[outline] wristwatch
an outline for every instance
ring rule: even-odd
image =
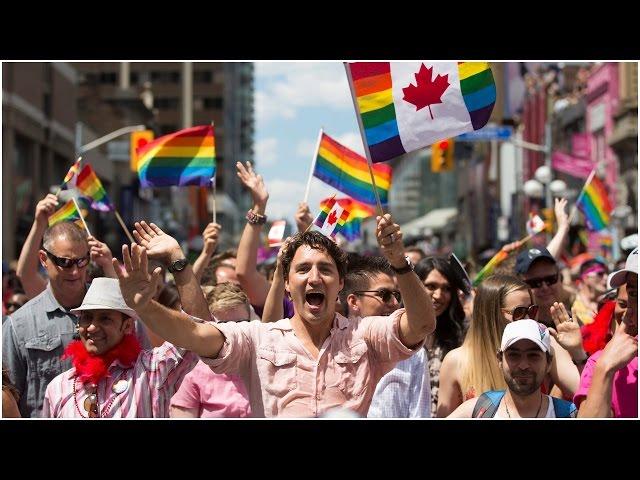
[[[403,274],[408,273],[414,271],[414,267],[412,263],[408,257],[405,257],[406,265],[400,268],[397,268],[392,265],[391,266],[392,270],[397,274]]]
[[[189,263],[189,261],[185,258],[174,261],[168,267],[168,271],[172,273],[183,271],[185,268]]]

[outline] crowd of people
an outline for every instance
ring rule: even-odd
[[[504,247],[511,257],[473,289],[451,255],[429,256],[415,247],[405,247],[401,228],[388,213],[377,217],[376,236],[380,255],[366,256],[344,250],[331,238],[309,228],[314,220],[307,204],[301,203],[296,214],[297,233],[285,240],[271,269],[257,264],[269,196],[265,182],[250,166],[237,163],[238,175],[252,196],[253,204],[236,250],[217,251],[221,226],[211,222],[203,232],[204,249],[192,266],[178,242],[152,222],[135,222],[132,245],[123,245],[117,259],[106,244],[91,236],[71,221],[48,226],[47,219],[59,204],[55,195],[48,195],[36,205],[34,222],[14,272],[3,264],[3,317],[2,340],[3,378],[2,416],[58,418],[238,418],[242,417],[505,418],[637,417],[637,247],[611,275],[606,260],[585,257],[572,279],[559,259],[569,230],[565,200],[556,200],[557,232],[545,249],[513,243]]]

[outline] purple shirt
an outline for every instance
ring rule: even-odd
[[[248,393],[243,381],[238,375],[216,374],[201,360],[194,369],[188,373],[178,390],[171,400],[171,407],[179,407],[187,409],[197,409],[199,418],[242,418],[251,416]]]
[[[616,372],[613,379],[611,407],[615,418],[638,418],[638,357],[636,356],[627,365]],[[602,355],[603,349],[590,356],[583,370],[581,377],[580,385],[574,397],[574,404],[579,408],[580,404],[587,396],[588,391],[591,385],[594,371],[598,358]]]
[[[225,335],[224,345],[216,359],[201,358],[215,373],[238,373],[243,379],[248,388],[252,415],[258,417],[307,417],[320,416],[334,408],[348,409],[363,417],[367,414],[378,381],[395,366],[397,362],[408,358],[421,348],[422,343],[412,350],[404,346],[399,338],[399,325],[404,309],[400,309],[386,317],[381,316],[351,319],[336,314],[330,334],[321,347],[317,360],[308,352],[296,335],[289,319],[283,319],[273,323],[251,322],[227,322],[214,325]]]

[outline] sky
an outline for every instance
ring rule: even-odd
[[[263,176],[270,195],[266,213],[271,221],[282,217],[292,223],[297,206],[303,200],[320,128],[334,139],[362,155],[364,150],[358,127],[357,119],[344,67],[342,62],[332,61],[328,62],[255,62],[255,95],[254,99],[256,132],[254,150],[255,170]],[[335,193],[342,194],[318,179],[312,178],[308,202],[313,216],[318,213],[320,200]]]

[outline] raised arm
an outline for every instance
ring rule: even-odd
[[[204,271],[209,263],[211,258],[216,251],[219,240],[219,235],[221,227],[219,224],[213,222],[208,224],[203,233],[203,249],[201,253],[194,263],[193,268],[194,275],[195,275],[198,282],[201,282]]]
[[[261,321],[266,323],[281,320],[284,316],[284,308],[283,304],[285,292],[285,284],[282,269],[281,260],[283,252],[287,245],[291,237],[288,237],[283,243],[278,253],[277,257],[276,266],[271,284],[264,307]]]
[[[130,255],[128,246],[123,245],[122,251],[124,266],[124,270],[119,268],[118,261],[114,257],[113,262],[123,297],[128,306],[134,309],[144,323],[151,329],[167,341],[177,346],[192,351],[201,356],[212,358],[217,357],[224,343],[224,336],[213,324],[194,322],[188,314],[181,311],[172,310],[161,305],[152,299],[160,279],[161,267],[156,268],[151,275],[148,271],[147,249],[139,245],[132,243]]]
[[[242,288],[247,295],[252,305],[260,307],[264,305],[269,291],[269,284],[266,278],[257,271],[257,254],[260,241],[260,234],[263,224],[254,224],[247,222],[239,244],[236,265],[236,273]],[[246,161],[246,167],[237,161],[237,175],[250,192],[253,200],[252,210],[256,214],[264,216],[269,195],[261,175],[256,175],[250,163]]]
[[[174,238],[164,232],[153,223],[149,224],[143,221],[135,223],[134,239],[146,249],[148,257],[159,261],[168,267],[174,262],[186,258],[180,246]],[[183,310],[187,313],[204,320],[210,320],[210,314],[206,300],[192,269],[191,265],[187,263],[186,267],[180,271],[173,272],[173,274]],[[168,339],[161,335],[162,338]]]
[[[560,199],[556,198],[554,210],[558,229],[556,233],[546,248],[556,260],[558,260],[569,232],[570,225],[568,216],[566,210],[567,200],[564,198]]]
[[[638,353],[638,343],[637,338],[627,334],[627,324],[623,321],[617,327],[613,337],[606,346],[602,354],[596,361],[586,399],[580,404],[578,417],[591,418],[605,418],[613,416],[612,407],[612,393],[614,376],[616,372],[628,364]]]
[[[59,203],[57,198],[54,194],[49,194],[36,205],[34,222],[23,246],[19,257],[16,273],[20,280],[27,296],[32,298],[44,291],[47,285],[47,281],[43,276],[38,273],[39,258],[38,253],[43,236],[48,226],[48,217],[55,212],[55,210]]]
[[[313,218],[308,205],[306,202],[301,202],[295,214],[295,219],[298,231],[298,232],[302,232],[306,231],[313,221]]]
[[[415,272],[410,270],[403,273],[397,273],[398,286],[404,302],[405,311],[400,320],[400,339],[405,346],[412,348],[422,342],[426,336],[435,330],[435,315],[431,299]],[[407,260],[404,255],[405,250],[399,225],[394,223],[390,214],[386,214],[382,217],[377,217],[377,225],[376,236],[382,252],[393,268],[400,269],[407,266]]]

